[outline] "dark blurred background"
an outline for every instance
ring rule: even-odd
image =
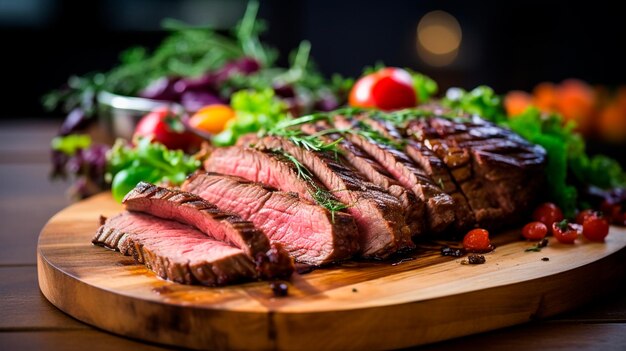
[[[363,67],[381,61],[388,65],[410,67],[429,75],[439,82],[442,89],[452,86],[471,88],[479,84],[488,84],[501,93],[514,89],[529,90],[541,81],[559,81],[573,76],[594,84],[616,85],[626,82],[626,72],[624,68],[626,27],[618,1],[596,1],[577,4],[564,1],[423,1],[395,0],[359,1],[317,0],[285,1],[261,1],[260,14],[270,25],[264,39],[284,54],[280,62],[286,63],[286,54],[304,38],[312,42],[312,53],[322,72],[358,76]],[[159,29],[162,18],[174,18],[193,24],[209,24],[225,30],[236,23],[245,10],[246,0],[98,0],[82,1],[60,0],[0,0],[0,27],[3,107],[0,111],[0,118],[45,116],[39,102],[40,96],[65,82],[68,75],[107,70],[117,63],[118,53],[129,46],[139,45],[154,48],[166,34]],[[436,19],[453,32],[442,31],[447,44],[423,42],[417,45],[418,24],[424,15],[434,10],[443,10]],[[429,57],[428,50],[448,53]]]

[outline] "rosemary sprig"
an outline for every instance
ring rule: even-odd
[[[345,130],[345,132],[356,134],[361,136],[373,142],[391,147],[397,150],[403,150],[405,146],[406,141],[399,141],[393,140],[385,136],[381,133],[362,121],[357,121],[357,128],[350,130]]]
[[[335,218],[335,213],[344,210],[349,207],[349,206],[338,201],[330,191],[322,188],[314,181],[313,176],[309,169],[305,166],[291,154],[281,149],[274,149],[272,151],[284,157],[289,161],[294,164],[298,177],[309,183],[313,189],[309,191],[310,194],[317,204],[327,209],[331,214],[331,219],[334,224]]]

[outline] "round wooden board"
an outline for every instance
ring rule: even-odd
[[[283,349],[298,350],[341,349],[386,349],[408,347],[513,325],[553,315],[575,307],[617,285],[626,274],[626,229],[613,227],[605,243],[579,242],[575,245],[562,245],[553,241],[540,252],[524,252],[531,244],[519,240],[519,232],[504,233],[495,237],[496,251],[486,255],[487,263],[482,265],[461,265],[459,259],[440,256],[435,246],[419,248],[413,260],[402,262],[355,262],[294,276],[289,288],[289,297],[274,298],[266,281],[221,288],[187,286],[160,280],[143,266],[118,253],[91,245],[90,241],[97,228],[100,215],[111,216],[123,209],[106,194],[101,194],[67,208],[53,217],[41,232],[38,245],[38,273],[41,292],[58,308],[82,321],[117,334],[149,341],[198,349]]]

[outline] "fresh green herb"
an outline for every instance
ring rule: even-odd
[[[311,185],[312,189],[310,194],[317,204],[327,209],[331,214],[333,224],[335,220],[335,213],[344,210],[349,207],[349,206],[338,201],[333,194],[329,191],[320,187],[314,179],[312,174],[309,169],[305,166],[291,154],[281,149],[275,149],[274,152],[284,157],[293,164],[296,170],[298,177]]]
[[[541,247],[537,246],[539,245],[538,244],[534,245],[526,249],[525,248],[525,252],[539,252],[541,251]]]
[[[554,225],[562,231],[564,231],[568,230],[569,226],[569,222],[567,219],[563,219],[563,220]]]
[[[140,138],[134,148],[122,140],[118,140],[107,155],[107,178],[112,182],[112,190],[115,200],[120,201],[128,192],[134,188],[139,181],[153,182],[165,182],[177,185],[182,183],[188,174],[199,168],[200,162],[186,155],[180,150],[170,150],[158,143],[151,143],[149,138]]]
[[[75,155],[78,150],[82,149],[86,149],[91,146],[92,142],[91,137],[87,135],[79,134],[73,134],[69,135],[61,137],[61,136],[53,138],[51,142],[51,146],[52,150],[61,152],[66,155],[71,156]]]
[[[306,123],[312,123],[317,121],[329,119],[329,115],[322,113],[318,113],[293,119],[286,119],[279,122],[270,130],[261,132],[259,136],[277,136],[285,138],[289,140],[296,145],[307,150],[319,152],[329,151],[334,152],[336,156],[341,152],[338,146],[342,139],[339,139],[329,143],[322,140],[320,137],[329,134],[338,133],[339,131],[335,129],[327,129],[314,134],[306,134],[300,129],[296,127]]]
[[[280,122],[288,118],[287,108],[284,102],[275,97],[274,91],[270,89],[259,91],[245,90],[235,93],[232,97],[231,102],[231,106],[236,112],[236,117],[227,123],[224,130],[213,138],[213,144],[220,146],[233,145],[240,136],[248,133],[272,129],[276,125]]]
[[[385,145],[395,149],[400,150],[404,149],[405,145],[405,141],[403,140],[396,141],[389,138],[385,136],[381,133],[373,128],[368,124],[362,121],[358,121],[355,129],[347,130],[343,132],[356,134],[361,136],[375,143]]]

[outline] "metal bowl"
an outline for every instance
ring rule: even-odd
[[[99,123],[107,135],[113,139],[118,138],[123,138],[131,140],[135,127],[140,119],[155,108],[165,106],[170,107],[173,111],[183,113],[184,109],[178,104],[170,102],[136,97],[131,97],[114,94],[109,92],[103,91],[97,95]]]

